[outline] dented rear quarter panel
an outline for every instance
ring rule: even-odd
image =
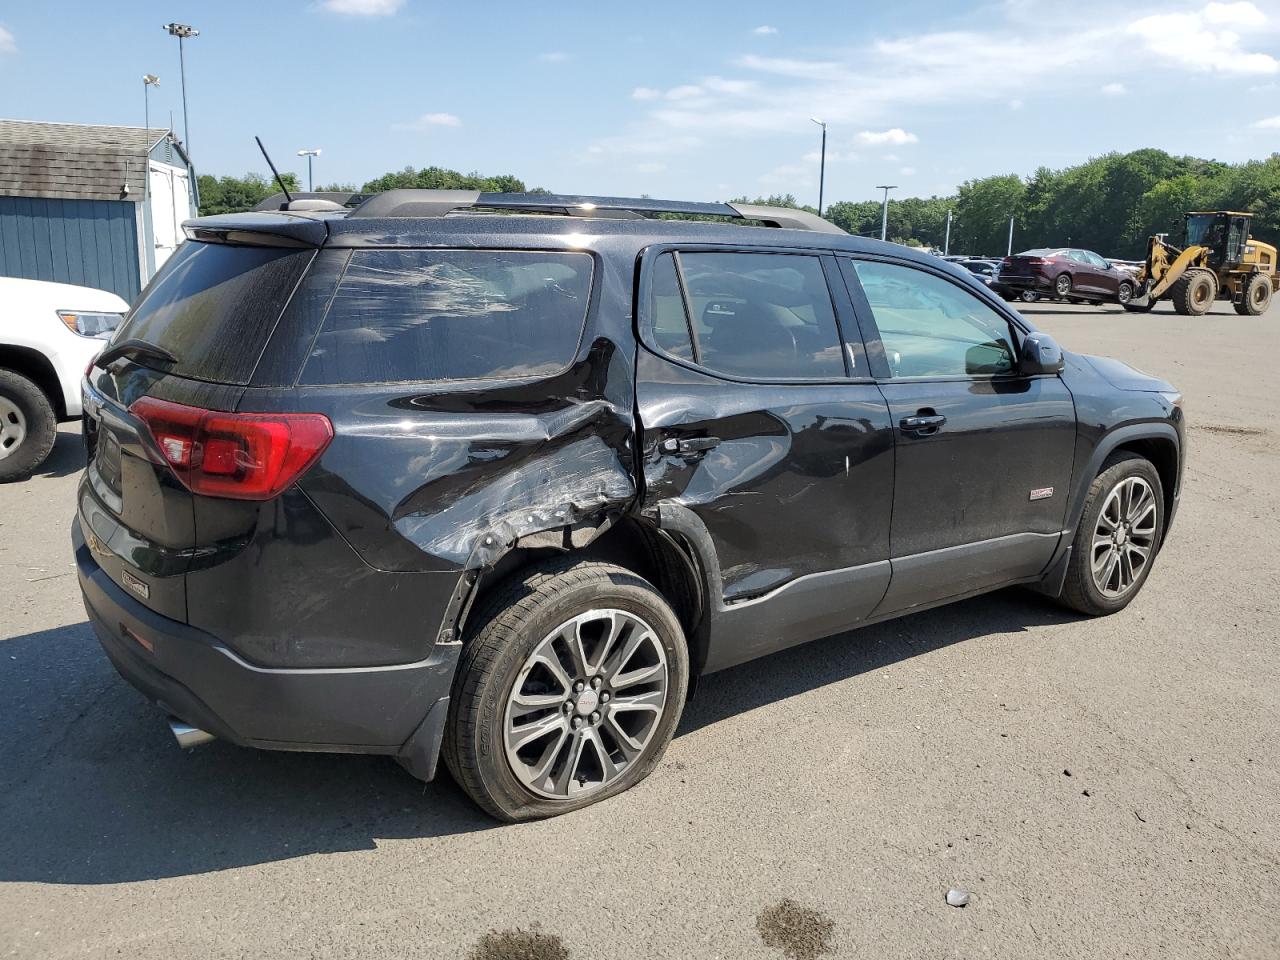
[[[592,237],[544,238],[541,248],[588,250],[594,258],[592,288],[582,337],[572,364],[561,373],[546,378],[294,388],[284,391],[299,408],[328,414],[336,435],[318,464],[302,479],[301,489],[368,564],[381,570],[455,572],[491,565],[520,537],[629,509],[635,502],[637,469],[633,452],[635,350],[630,321],[631,275],[618,273],[618,259],[595,250]],[[484,239],[464,236],[434,246],[497,246],[491,234]]]

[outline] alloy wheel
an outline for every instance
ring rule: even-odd
[[[21,409],[8,397],[0,396],[0,460],[4,459],[19,448],[26,437],[27,431],[26,419]]]
[[[1094,584],[1102,595],[1111,599],[1123,597],[1135,587],[1150,561],[1155,545],[1158,503],[1154,491],[1145,478],[1133,476],[1124,479],[1109,492],[1097,521],[1092,542],[1091,565]]]
[[[598,609],[579,614],[552,630],[524,661],[507,698],[503,727],[505,755],[511,770],[525,788],[542,797],[563,800],[600,790],[620,777],[639,760],[657,730],[667,704],[670,672],[663,644],[651,626],[635,614],[617,609]]]

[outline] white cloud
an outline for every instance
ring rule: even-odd
[[[1234,2],[1230,3],[1212,2],[1203,9],[1203,17],[1208,23],[1230,25],[1240,27],[1261,27],[1267,22],[1267,17],[1252,2]]]
[[[569,54],[562,51],[552,51],[543,53],[539,55],[538,59],[543,62],[550,63],[561,63],[569,60]]]
[[[462,122],[459,117],[453,114],[445,112],[424,113],[410,123],[396,125],[397,129],[409,129],[422,130],[434,127],[460,127]]]
[[[677,86],[668,90],[665,95],[668,100],[686,100],[701,96],[704,92],[702,87],[690,84]]]
[[[919,140],[909,129],[920,108],[973,107],[977,102],[1014,111],[1032,108],[1022,100],[1029,88],[1051,95],[1095,95],[1103,86],[1152,75],[1172,82],[1185,77],[1190,69],[1177,56],[1198,58],[1195,68],[1280,73],[1280,63],[1262,50],[1276,50],[1280,17],[1263,15],[1269,6],[1181,0],[1172,14],[1151,2],[1137,13],[1103,13],[1102,0],[1091,0],[1096,15],[1075,18],[1069,30],[1043,16],[1041,4],[1027,0],[1006,0],[979,30],[947,30],[876,36],[841,47],[831,46],[825,58],[767,56],[756,53],[729,54],[724,75],[710,77],[693,73],[675,77],[673,87],[636,87],[630,95],[646,107],[640,116],[612,134],[591,142],[612,159],[642,149],[656,157],[726,149],[731,139],[762,141],[804,135],[809,116],[823,117],[835,137],[848,136],[848,147],[867,147],[886,170],[899,169],[875,149],[896,150]],[[801,175],[785,164],[767,176]],[[1207,34],[1209,54],[1197,46]],[[1161,34],[1169,25],[1173,40]]]
[[[322,0],[321,7],[330,12],[348,16],[372,17],[393,15],[403,7],[405,0]]]
[[[778,32],[777,28],[769,25],[756,26],[752,31],[752,33],[758,35],[776,35]]]
[[[635,165],[635,170],[640,173],[646,174],[650,174],[662,172],[667,169],[667,164],[662,162],[644,162]]]
[[[899,174],[903,176],[914,176],[917,172],[914,167],[906,166],[899,169]]]
[[[1101,93],[1108,96],[1122,96],[1128,93],[1126,86],[1123,83],[1115,82],[1104,84],[1100,89]]]
[[[1241,44],[1241,35],[1229,27],[1249,28],[1255,33],[1268,22],[1266,15],[1251,2],[1210,3],[1198,11],[1155,14],[1138,19],[1128,26],[1127,32],[1138,38],[1147,51],[1189,70],[1235,74],[1269,74],[1280,72],[1280,61],[1268,53],[1248,52]]]
[[[918,143],[918,137],[914,134],[897,127],[881,131],[864,130],[857,135],[860,142],[871,145],[893,145],[897,146]]]
[[[15,53],[17,49],[16,41],[12,32],[0,24],[0,54]]]
[[[1252,127],[1258,129],[1280,129],[1280,115],[1266,118],[1253,123]]]

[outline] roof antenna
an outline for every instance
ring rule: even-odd
[[[274,175],[276,180],[285,196],[288,204],[291,204],[293,199],[288,189],[268,154],[266,149],[259,137],[255,135],[255,140]]]

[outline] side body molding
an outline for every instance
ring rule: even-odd
[[[758,597],[725,603],[717,553],[705,526],[693,511],[677,503],[665,501],[656,504],[658,527],[685,539],[696,552],[706,581],[706,621],[702,673],[711,673],[781,650],[844,631],[864,622],[884,597],[891,578],[891,563],[887,560],[799,576]]]

